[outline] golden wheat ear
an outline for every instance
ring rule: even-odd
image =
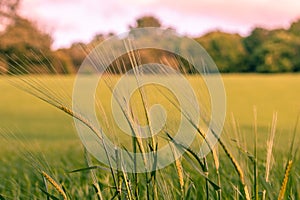
[[[67,196],[66,194],[60,185],[50,176],[44,171],[41,171],[41,173],[43,177],[44,178],[53,186],[58,193],[62,196],[64,200],[67,200]]]
[[[278,196],[278,200],[283,200],[284,198],[287,187],[288,182],[292,166],[293,162],[292,160],[289,160],[286,167],[284,176],[281,186],[280,191]]]

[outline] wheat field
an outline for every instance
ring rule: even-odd
[[[154,182],[149,187],[141,174],[139,178],[139,186],[135,187],[134,183],[135,175],[116,172],[117,181],[132,180],[128,186],[125,181],[118,187],[113,183],[110,170],[96,168],[70,173],[74,170],[85,168],[89,162],[97,163],[96,159],[86,153],[75,130],[73,119],[61,111],[31,95],[10,85],[8,81],[0,76],[0,129],[2,137],[0,137],[0,198],[9,199],[101,199],[150,199],[222,199],[248,199],[242,186],[247,185],[250,198],[261,199],[300,199],[300,166],[299,155],[295,155],[291,160],[290,147],[294,139],[296,148],[300,141],[300,130],[296,128],[296,134],[294,138],[294,129],[300,109],[300,74],[277,74],[273,75],[263,74],[223,74],[223,78],[227,99],[225,130],[221,137],[223,141],[243,172],[244,184],[241,180],[241,176],[226,151],[219,146],[217,160],[212,153],[208,155],[205,161],[209,174],[203,177],[200,167],[190,164],[190,160],[183,158],[171,165],[158,171]],[[59,80],[68,91],[72,91],[73,76],[60,76]],[[49,89],[56,89],[56,77],[49,76]],[[272,151],[270,153],[270,137],[274,131]],[[255,149],[254,138],[257,134],[257,144]],[[192,84],[196,76],[190,78]],[[58,187],[53,187],[53,183],[57,183]],[[257,114],[255,120],[254,106]]]

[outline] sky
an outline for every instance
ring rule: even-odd
[[[134,25],[137,18],[146,15],[153,15],[159,19],[164,27],[174,27],[179,33],[194,36],[200,36],[210,31],[217,30],[244,35],[249,34],[253,28],[258,26],[268,28],[288,28],[291,23],[300,18],[300,0],[176,0],[73,0],[23,0],[20,9],[21,15],[35,21],[42,28],[51,34],[54,40],[53,48],[67,47],[74,42],[87,42],[91,40],[95,34],[113,32],[117,34],[127,31],[129,25]]]

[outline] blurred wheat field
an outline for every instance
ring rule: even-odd
[[[33,172],[28,169],[27,162],[19,158],[16,144],[20,143],[19,149],[23,149],[22,144],[31,152],[42,152],[50,166],[56,169],[54,173],[60,178],[71,194],[75,194],[79,198],[85,197],[86,194],[90,194],[89,181],[85,174],[67,175],[75,179],[74,187],[68,188],[74,183],[68,178],[62,178],[60,174],[80,168],[85,165],[83,148],[74,127],[72,118],[66,115],[57,109],[24,92],[9,85],[7,81],[0,77],[0,89],[1,93],[0,104],[0,131],[5,132],[13,132],[18,139],[11,137],[6,140],[0,139],[0,180],[3,179],[0,189],[0,194],[7,194],[6,190],[12,190],[11,178],[15,178],[21,187],[13,191],[21,197],[23,190],[38,193],[39,189],[36,185],[40,177],[35,176]],[[258,142],[258,159],[264,162],[266,154],[266,146],[270,131],[273,113],[277,111],[278,117],[273,154],[274,158],[273,162],[272,177],[279,182],[273,188],[279,191],[283,175],[289,149],[297,116],[300,110],[300,74],[261,75],[253,74],[222,74],[227,96],[227,114],[225,126],[228,130],[232,130],[232,118],[233,114],[237,124],[239,137],[244,137],[244,142],[248,149],[252,149],[254,120],[253,113],[253,105],[257,110]],[[229,178],[233,170],[228,161],[222,159],[222,153],[220,153],[220,173],[224,175],[224,179],[233,183],[224,186],[223,191],[225,200],[227,191],[234,193],[234,179]],[[233,145],[229,146],[235,154],[240,155],[236,143],[237,137],[233,131],[228,131],[220,136]],[[61,76],[60,80],[71,92],[73,76]],[[300,160],[296,159],[293,164],[296,179],[299,183]],[[190,166],[186,166],[185,171],[192,176],[195,172]],[[193,76],[189,78],[192,84],[197,77]],[[300,141],[299,130],[295,140]],[[81,188],[77,194],[75,186]],[[264,167],[258,166],[263,174]],[[199,186],[204,182],[199,179]],[[57,86],[49,84],[49,88]],[[299,191],[294,194],[299,197]],[[35,194],[32,199],[37,198]],[[106,193],[110,193],[107,188]],[[167,167],[166,171],[171,170]],[[55,79],[51,77],[46,78]]]

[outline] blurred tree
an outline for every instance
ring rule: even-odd
[[[62,52],[70,58],[71,62],[75,69],[75,71],[77,71],[79,67],[80,67],[88,52],[88,51],[86,47],[87,45],[83,43],[77,42],[75,43],[74,43],[68,48],[60,49],[61,53]]]
[[[288,31],[293,34],[299,36],[300,36],[300,19],[298,19],[298,20],[292,23]]]
[[[38,49],[45,50],[50,50],[51,44],[52,44],[52,40],[51,36],[45,33],[38,29],[36,25],[32,22],[28,20],[21,17],[17,17],[14,23],[7,27],[6,31],[0,37],[1,41],[1,45],[0,43],[2,49],[6,49],[12,46],[29,46],[34,47]]]
[[[256,67],[260,65],[263,65],[264,56],[264,52],[262,52],[262,48],[260,51],[259,49],[264,42],[268,40],[270,32],[267,30],[263,28],[258,27],[253,30],[249,36],[244,38],[243,41],[244,46],[246,51],[247,51],[247,55],[244,58],[244,65],[246,69],[246,71],[250,72],[254,72],[256,71]]]
[[[244,38],[237,34],[231,34],[218,31],[211,32],[201,37],[194,39],[204,47],[211,56],[219,68],[220,72],[281,72],[300,71],[300,19],[291,24],[288,30],[281,29],[273,30],[269,30],[262,28],[255,28],[250,35]],[[24,68],[23,73],[33,73],[37,72],[42,73],[56,72],[61,73],[73,73],[80,67],[86,56],[90,51],[108,37],[114,36],[113,32],[107,35],[101,34],[96,34],[92,40],[87,44],[81,43],[74,43],[68,48],[60,49],[56,51],[51,50],[52,39],[51,36],[38,29],[34,23],[17,15],[17,10],[20,0],[0,0],[0,23],[4,20],[12,19],[4,32],[0,33],[0,72],[4,72],[19,73],[20,68],[15,67],[21,64]],[[141,64],[159,62],[184,71],[189,73],[193,72],[193,64],[189,62],[188,58],[183,58],[169,52],[155,49],[146,49],[135,53],[140,56]],[[187,43],[180,42],[167,35],[177,33],[174,29],[169,28],[164,31],[160,37],[153,37],[148,30],[142,30],[138,33],[135,33],[134,37],[139,37],[139,41],[145,45],[152,44],[158,41],[162,45],[169,49],[173,49],[186,52],[187,54],[195,57],[199,52]],[[152,16],[144,16],[136,20],[136,25],[129,28],[161,27],[160,21],[156,18]],[[119,63],[125,64],[127,70],[131,66],[129,54],[125,54],[111,64],[110,70],[117,72],[119,67]]]
[[[237,34],[231,34],[218,31],[214,31],[216,32],[211,32],[199,38],[196,38],[196,41],[200,43],[205,49],[209,54],[215,62],[218,67],[220,72],[232,72],[245,71],[243,59],[246,55],[246,52],[243,45],[241,36]]]
[[[105,35],[101,33],[99,34],[97,34],[95,35],[90,43],[95,43],[93,44],[97,45],[103,41],[104,39],[105,41]],[[109,33],[112,34],[108,36],[113,36],[113,33]]]
[[[2,28],[2,30],[6,28],[7,24],[8,25],[15,21],[13,20],[16,18],[18,9],[20,4],[20,0],[0,0],[0,31]]]
[[[69,48],[58,49],[62,53],[60,54],[64,54],[63,58],[69,57],[70,60],[74,69],[73,71],[77,71],[88,54],[98,45],[103,41],[109,37],[115,36],[114,35],[114,33],[110,32],[108,34],[104,34],[100,33],[96,34],[91,41],[87,43],[77,42],[73,43]]]
[[[18,69],[12,67],[22,63],[24,69],[21,73],[32,73],[37,70],[47,67],[49,70],[53,68],[50,63],[54,58],[50,48],[52,43],[52,39],[49,34],[44,33],[37,28],[33,23],[26,19],[20,17],[16,17],[14,23],[9,25],[6,29],[4,33],[0,37],[0,53],[5,56],[9,68],[8,70],[13,73],[18,73]]]
[[[244,38],[243,42],[246,50],[250,53],[253,53],[256,47],[260,46],[263,42],[267,40],[269,36],[270,31],[263,28],[257,27],[259,28],[255,28],[248,37]]]
[[[57,70],[58,73],[67,74],[75,73],[76,70],[74,66],[71,58],[65,51],[60,49],[60,50],[55,51],[54,54],[55,58],[53,62],[53,65],[56,66]]]
[[[129,27],[132,28],[137,28],[154,27],[161,27],[161,22],[156,17],[152,16],[144,16],[142,17],[141,17],[136,20],[136,24],[135,27]]]
[[[256,63],[256,67],[255,71],[258,72],[285,72],[298,71],[300,64],[299,54],[300,50],[300,37],[291,34],[285,30],[281,29],[277,29],[279,30],[274,30],[270,31],[268,39],[264,41],[261,45],[254,49],[252,56]]]
[[[299,72],[300,70],[300,41],[299,43],[300,37],[300,19],[298,19],[298,20],[291,24],[291,25],[288,31],[295,36],[296,43],[295,41],[293,44],[295,48],[295,54],[297,55],[293,60],[293,71],[295,72]]]
[[[96,34],[93,38],[89,43],[85,45],[85,51],[89,52],[91,50],[97,46],[107,38],[115,36],[114,35],[114,33],[108,33],[107,35],[100,33],[101,34]]]

